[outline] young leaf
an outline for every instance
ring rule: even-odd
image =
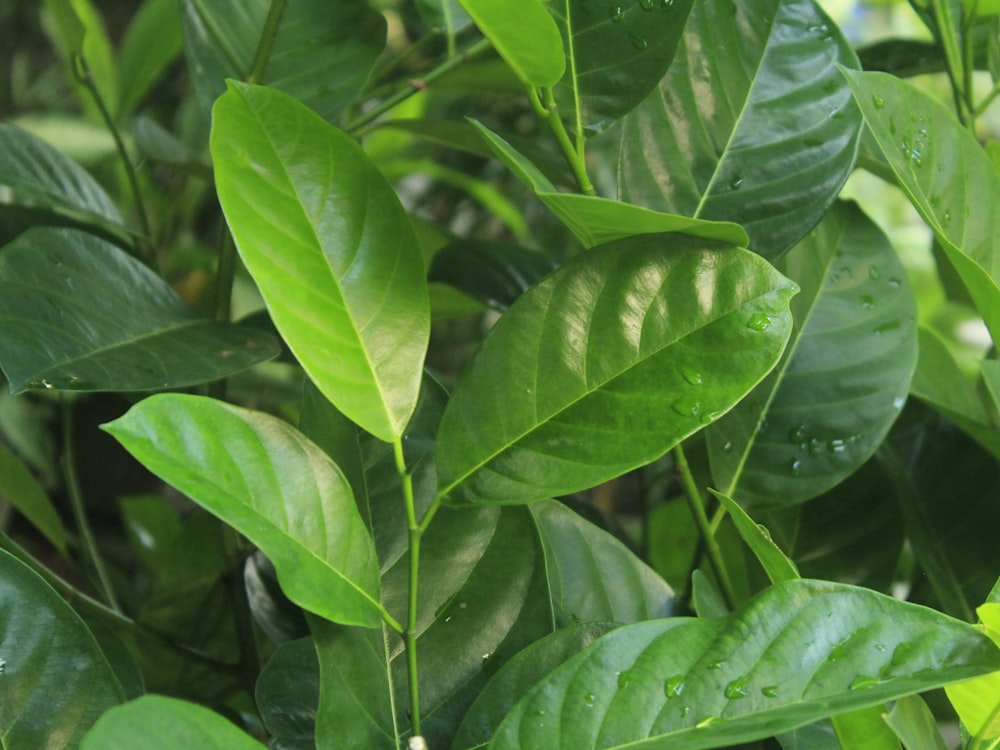
[[[796,566],[774,542],[766,528],[756,523],[733,499],[713,490],[709,490],[726,509],[733,521],[741,537],[754,554],[766,572],[771,583],[775,584],[790,580],[795,580],[800,577]]]
[[[836,66],[858,67],[856,56],[837,28],[813,0],[705,0],[693,8],[674,64],[656,89],[640,107],[626,117],[621,144],[619,182],[621,198],[650,208],[705,219],[729,220],[743,224],[751,238],[749,248],[774,261],[812,229],[833,202],[854,165],[860,131],[860,117]],[[706,40],[711,40],[713,54],[705,54]]]
[[[263,750],[263,746],[224,717],[197,704],[157,695],[146,695],[111,710],[103,715],[83,739],[81,750],[129,750],[140,747],[146,750],[175,750],[180,747],[189,750]]]
[[[644,235],[605,245],[578,256],[520,297],[493,329],[464,375],[445,411],[439,436],[438,469],[440,494],[457,503],[526,503],[587,488],[651,461],[728,410],[774,366],[792,329],[787,304],[797,288],[758,257],[740,249],[708,249],[707,244],[677,235]]]
[[[1000,177],[972,134],[958,123],[945,107],[908,83],[886,74],[844,71],[867,123],[905,193],[935,235],[949,260],[963,281],[978,310],[995,338],[1000,336],[1000,217],[994,207],[1000,204]]]
[[[274,564],[284,592],[297,605],[338,623],[377,627],[384,611],[378,599],[380,583],[374,545],[358,514],[348,482],[325,454],[290,426],[276,418],[202,397],[178,394],[161,394],[145,399],[120,418],[104,427],[153,473],[167,481],[259,546]]]
[[[975,628],[934,611],[862,589],[824,582],[797,580],[768,588],[741,610],[721,619],[689,620],[679,625],[669,619],[621,627],[607,634],[547,676],[515,706],[492,739],[490,750],[529,747],[617,748],[636,747],[682,750],[726,746],[763,738],[841,712],[862,708],[987,672],[1000,666],[1000,650]]]
[[[42,486],[26,467],[4,444],[0,441],[0,498],[9,503],[31,523],[63,556],[67,556],[67,543],[66,532],[58,513]]]
[[[175,0],[146,0],[140,6],[129,25],[121,44],[121,52],[118,112],[128,115],[134,111],[182,52],[183,43],[179,3]]]
[[[277,355],[277,341],[267,333],[197,318],[165,281],[114,245],[76,229],[34,228],[0,250],[0,361],[14,394],[32,388],[77,391],[137,391],[184,387],[224,378]],[[121,314],[125,304],[129,314]]]
[[[0,736],[4,747],[42,748],[69,747],[76,745],[83,734],[103,712],[125,700],[124,692],[107,660],[86,625],[43,579],[6,551],[0,550],[0,622],[4,623],[0,637],[0,676],[3,697],[0,701]]]
[[[891,245],[877,227],[853,204],[842,204],[834,208],[814,231],[779,263],[780,270],[801,284],[804,292],[793,302],[794,329],[789,347],[770,377],[707,433],[714,481],[746,508],[775,508],[801,502],[830,489],[862,465],[881,444],[904,403],[917,357],[915,304],[902,267]]]
[[[883,719],[886,708],[884,704],[875,705],[830,717],[830,721],[834,728],[841,750],[900,750],[900,742],[896,735]]]
[[[565,68],[563,44],[557,25],[540,0],[458,0],[480,30],[510,67],[520,81],[529,86],[538,87],[551,87],[562,78]]]
[[[214,107],[211,145],[219,198],[242,258],[260,289],[275,324],[313,382],[342,412],[386,443],[400,436],[416,405],[429,333],[429,306],[423,260],[417,238],[396,195],[354,140],[331,126],[289,96],[271,89],[232,82]]]
[[[912,695],[897,700],[891,711],[884,718],[885,722],[902,742],[907,750],[947,750],[947,746],[939,731],[936,720],[927,705],[920,696]]]
[[[996,741],[1000,736],[1000,670],[969,681],[947,686],[946,691],[949,700],[958,714],[967,732],[981,742]],[[985,633],[1000,647],[1000,604],[988,603],[977,608],[977,613]]]

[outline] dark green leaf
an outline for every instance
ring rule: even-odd
[[[675,60],[658,88],[625,121],[620,159],[620,191],[623,199],[654,209],[700,218],[734,221],[743,225],[750,236],[750,248],[770,259],[777,259],[803,237],[825,214],[854,166],[861,120],[836,66],[857,67],[857,58],[834,24],[812,0],[705,0],[692,10]],[[711,39],[712,54],[706,53],[706,42]]]
[[[707,249],[708,243],[673,235],[645,235],[602,246],[578,256],[520,297],[493,329],[459,383],[442,419],[438,459],[440,493],[455,502],[501,503],[526,502],[588,488],[652,460],[726,412],[775,365],[792,327],[786,306],[796,287],[749,251]]]
[[[777,368],[749,397],[707,433],[714,481],[746,508],[775,508],[807,500],[835,486],[864,463],[880,445],[904,403],[917,358],[916,309],[904,271],[891,245],[872,222],[853,204],[838,205],[811,234],[779,263],[781,271],[802,285],[803,293],[791,304],[795,325],[789,347]]]
[[[979,312],[996,339],[1000,331],[1000,230],[997,213],[990,208],[1000,202],[1000,177],[974,136],[957,122],[953,114],[941,104],[909,84],[883,73],[860,73],[844,71],[867,123],[907,196],[938,239],[944,252],[965,284]]]
[[[660,81],[674,57],[693,0],[646,0],[603,3],[586,0],[556,0],[546,4],[561,30],[566,57],[566,74],[554,92],[561,112],[575,133],[600,132],[638,105]]]
[[[348,482],[326,455],[293,428],[278,419],[203,397],[164,393],[146,399],[105,428],[149,469],[256,543],[274,564],[284,591],[297,605],[337,622],[375,627],[381,622],[382,607],[378,600],[379,578],[373,543],[357,512]]]
[[[277,355],[277,343],[273,337],[234,325],[217,323],[198,318],[160,277],[113,245],[76,229],[34,228],[0,250],[0,361],[14,394],[31,388],[79,391],[136,391],[186,387],[223,378]]]
[[[280,645],[290,640],[308,635],[308,627],[301,609],[292,603],[282,592],[273,564],[258,550],[247,558],[244,568],[244,582],[251,614],[262,631],[276,644]]]
[[[459,29],[469,24],[470,20],[457,0],[416,0],[416,7],[421,16],[428,25],[432,27],[442,28],[446,34],[452,35]]]
[[[799,573],[793,561],[787,557],[773,540],[768,530],[755,522],[734,500],[720,493],[710,490],[726,509],[733,521],[740,535],[765,570],[771,583],[775,584],[800,578]]]
[[[140,6],[132,20],[121,43],[119,70],[120,71],[118,112],[127,115],[134,111],[182,52],[183,44],[181,18],[177,0],[146,0]]]
[[[267,662],[256,683],[255,698],[263,722],[271,737],[270,750],[314,750],[316,746],[314,735],[320,689],[319,682],[319,670],[316,651],[311,638],[302,638],[282,645]]]
[[[103,712],[124,700],[124,692],[108,662],[85,624],[45,581],[6,551],[0,550],[0,622],[4,623],[0,637],[0,679],[3,683],[0,704],[0,738],[4,747],[52,750],[76,746],[84,733]]]
[[[133,750],[140,747],[144,750],[176,750],[181,747],[187,750],[261,750],[265,747],[221,716],[197,704],[157,695],[147,695],[106,712],[85,737],[80,750]]]
[[[230,82],[230,89],[215,103],[211,145],[219,197],[242,258],[261,290],[275,324],[313,382],[345,415],[387,443],[400,436],[415,407],[429,332],[429,310],[424,265],[418,240],[396,195],[355,141],[331,126],[290,97],[275,90]]]
[[[20,513],[63,555],[67,555],[67,543],[66,532],[58,513],[42,486],[23,463],[0,441],[0,498],[8,503]]]
[[[799,580],[772,586],[735,614],[715,620],[663,620],[622,627],[609,633],[546,677],[509,713],[489,746],[493,750],[528,747],[621,748],[666,748],[684,750],[725,746],[765,737],[841,712],[858,709],[989,671],[1000,666],[1000,650],[973,627],[936,612],[865,590],[823,582]]]

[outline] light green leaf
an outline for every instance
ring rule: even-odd
[[[561,113],[576,133],[599,133],[638,105],[663,77],[675,55],[693,0],[649,0],[603,3],[586,0],[551,0],[546,4],[559,26],[566,54],[566,74],[554,92]]]
[[[7,501],[31,523],[63,556],[67,556],[67,543],[66,532],[58,513],[42,486],[25,465],[0,441],[0,499]]]
[[[115,246],[79,230],[36,228],[23,234],[0,251],[0,361],[14,394],[31,388],[79,391],[136,391],[183,387],[218,380],[275,356],[279,349],[273,336],[234,325],[218,323],[196,317],[163,279]]]
[[[378,599],[380,583],[374,545],[358,514],[347,480],[325,454],[292,427],[274,417],[202,397],[179,394],[160,394],[141,401],[122,417],[103,427],[151,471],[247,537],[272,560],[285,594],[299,606],[336,622],[376,628],[384,611]]]
[[[471,121],[494,154],[525,184],[533,190],[541,201],[569,228],[584,246],[588,248],[634,235],[674,232],[729,243],[738,247],[745,247],[748,243],[747,233],[739,225],[728,222],[709,221],[655,211],[635,205],[592,196],[570,193],[560,193],[538,168],[502,138],[475,121]]]
[[[124,692],[93,636],[81,619],[43,579],[6,551],[0,550],[0,622],[4,623],[0,636],[0,677],[3,697],[0,701],[0,743],[6,748],[37,748],[46,750],[76,746],[83,734],[103,712],[124,700]]]
[[[1000,176],[971,133],[959,124],[948,109],[910,84],[887,74],[844,72],[869,127],[905,193],[937,238],[946,255],[964,283],[975,305],[995,339],[1000,331],[1000,217],[994,207],[1000,204]]]
[[[84,737],[80,750],[133,750],[140,747],[144,750],[176,750],[181,747],[187,750],[263,750],[264,746],[222,716],[197,704],[157,695],[146,695],[108,711]]]
[[[736,221],[745,227],[750,237],[750,248],[772,260],[779,257],[807,233],[827,211],[853,168],[860,134],[860,118],[836,66],[858,67],[856,56],[835,25],[813,0],[707,0],[694,4],[674,63],[655,91],[626,118],[621,143],[619,182],[621,199],[654,209],[705,219]]]
[[[429,302],[422,253],[409,219],[392,189],[355,142],[290,97],[272,89],[230,82],[230,88],[214,105],[211,144],[219,199],[244,262],[260,289],[275,325],[313,382],[344,414],[387,443],[400,436],[416,405],[429,333]]]
[[[45,5],[53,20],[58,38],[64,43],[67,50],[78,53],[82,52],[83,43],[86,31],[84,26],[69,0],[46,0]]]
[[[969,734],[981,741],[993,740],[1000,737],[1000,670],[978,678],[946,687],[947,696]],[[977,608],[977,613],[985,633],[1000,647],[1000,604],[988,603]]]
[[[884,704],[875,705],[830,717],[831,722],[834,728],[841,750],[900,750],[900,742],[893,730],[882,720],[886,708]]]
[[[509,713],[490,743],[491,750],[513,750],[525,747],[634,748],[685,750],[726,746],[763,738],[845,711],[859,709],[983,673],[1000,666],[1000,650],[973,627],[939,613],[865,590],[826,582],[798,580],[770,587],[736,613],[720,619],[676,621],[669,619],[624,626],[609,633],[548,675]]]
[[[772,585],[789,580],[797,580],[800,576],[794,562],[786,556],[774,541],[766,528],[756,523],[738,503],[723,494],[710,489],[710,491],[726,509],[733,521],[741,537],[754,554],[767,574]]]
[[[442,419],[438,451],[439,492],[454,502],[495,503],[528,502],[588,488],[651,461],[726,412],[773,367],[792,328],[786,305],[797,288],[757,256],[737,249],[708,249],[708,244],[676,235],[645,235],[605,245],[578,256],[520,297],[493,329],[461,379]]]
[[[793,302],[794,330],[789,346],[776,370],[728,416],[709,430],[708,439],[714,481],[746,508],[774,508],[799,503],[830,489],[860,467],[881,444],[905,401],[917,356],[916,311],[905,273],[890,243],[874,224],[853,204],[841,204],[797,247],[778,263],[782,272],[802,285],[803,293]]]
[[[558,27],[540,0],[458,0],[465,10],[519,79],[526,85],[536,87],[550,87],[556,84],[564,74],[565,64],[563,44]]]
[[[936,720],[921,696],[913,695],[904,697],[896,701],[892,709],[884,718],[885,722],[902,742],[907,750],[947,750],[947,746],[939,731]]]
[[[132,114],[182,52],[183,43],[180,10],[178,0],[146,0],[140,6],[130,23],[121,44],[120,58],[119,101],[117,111],[123,114]]]

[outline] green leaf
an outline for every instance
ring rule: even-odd
[[[355,99],[367,81],[373,66],[385,46],[386,26],[384,18],[366,3],[353,0],[294,0],[287,4],[281,18],[262,82],[294,96],[326,119],[333,120]],[[197,94],[207,109],[225,89],[225,78],[244,79],[251,70],[268,10],[269,0],[183,0],[185,50]]]
[[[63,556],[67,556],[67,543],[66,532],[58,513],[42,486],[26,467],[4,444],[0,441],[0,499],[9,503],[31,523]]]
[[[189,750],[261,750],[265,747],[217,713],[193,703],[157,695],[146,695],[107,712],[85,736],[80,750],[132,750],[140,746],[145,750],[175,750],[180,747]]]
[[[896,701],[891,711],[884,718],[885,722],[903,743],[907,750],[947,750],[947,746],[938,729],[937,721],[924,701],[917,695],[903,697]]]
[[[288,599],[281,590],[277,574],[272,563],[258,550],[248,557],[244,566],[244,581],[249,607],[254,620],[271,641],[279,646],[290,640],[308,635],[309,631],[302,610]]]
[[[827,211],[853,168],[860,132],[860,118],[836,66],[858,67],[856,57],[836,27],[813,0],[708,0],[694,5],[673,65],[658,87],[639,108],[626,117],[621,144],[619,186],[622,199],[654,209],[705,219],[728,220],[743,224],[750,237],[750,248],[773,261],[800,240]],[[718,53],[705,54],[707,39]]]
[[[994,740],[1000,736],[1000,670],[978,678],[946,687],[947,696],[969,734],[981,741]],[[988,603],[976,609],[985,633],[1000,647],[1000,604]]]
[[[733,521],[740,535],[765,570],[771,583],[775,584],[800,578],[799,573],[794,563],[774,542],[768,530],[754,521],[733,499],[713,490],[709,490],[726,509]]]
[[[275,356],[279,350],[273,336],[234,325],[217,323],[196,317],[162,278],[112,244],[76,229],[34,228],[0,250],[0,361],[14,394],[31,388],[79,391],[136,391],[183,387],[218,380]]]
[[[0,622],[4,623],[0,637],[0,677],[3,687],[3,698],[0,702],[0,743],[7,748],[62,748],[76,746],[82,735],[104,711],[124,700],[124,693],[111,667],[85,624],[45,581],[6,551],[0,550]]]
[[[177,0],[144,0],[130,23],[121,44],[119,71],[119,100],[117,111],[123,114],[130,114],[138,107],[182,52],[183,42],[180,10]]]
[[[546,5],[559,25],[566,54],[566,74],[554,91],[561,112],[575,133],[600,132],[637,106],[664,76],[676,52],[693,0],[642,0],[638,2],[613,2],[607,4],[585,0],[553,0]]]
[[[463,718],[451,746],[452,750],[485,747],[490,738],[507,714],[522,697],[548,674],[570,658],[586,648],[598,638],[618,626],[613,624],[592,622],[559,630],[537,641],[521,651],[496,672]]]
[[[621,748],[628,747],[689,749],[725,746],[762,738],[841,712],[864,708],[1000,667],[1000,650],[973,627],[934,611],[862,589],[802,579],[772,586],[733,615],[713,620],[653,621],[616,629],[545,677],[508,715],[491,742],[491,750],[527,747]]]
[[[537,167],[502,138],[475,121],[471,121],[494,154],[526,185],[534,191],[538,197],[574,234],[584,246],[588,248],[638,234],[681,233],[743,247],[748,243],[747,233],[739,225],[728,222],[706,221],[678,215],[662,213],[638,206],[598,197],[569,193],[561,193]]]
[[[520,297],[491,331],[475,359],[463,375],[442,418],[438,457],[439,493],[457,503],[527,502],[588,488],[655,459],[729,409],[771,369],[781,353],[792,325],[786,306],[796,287],[753,253],[735,249],[709,249],[709,244],[675,235],[645,235],[602,246],[578,256]]]
[[[320,691],[317,653],[311,638],[302,638],[282,644],[264,666],[256,682],[255,699],[263,723],[271,737],[271,750],[316,750],[314,734],[316,717]]]
[[[948,109],[911,85],[887,74],[844,72],[869,127],[908,198],[934,233],[947,257],[963,281],[978,310],[996,339],[1000,331],[1000,227],[994,211],[981,208],[995,205],[1000,199],[1000,177],[972,134],[959,124]]]
[[[83,43],[86,31],[84,26],[69,0],[46,0],[46,9],[50,13],[55,24],[57,35],[64,43],[67,49],[73,52],[82,52]]]
[[[895,733],[882,719],[886,709],[884,703],[833,716],[830,719],[835,731],[841,750],[900,750],[900,744]]]
[[[602,621],[629,623],[671,615],[676,605],[672,590],[664,581],[615,538],[556,501],[549,500],[533,504],[529,507],[544,549],[552,600],[559,624]]]
[[[528,86],[541,87],[550,87],[556,84],[564,74],[565,64],[563,44],[557,24],[540,0],[459,0],[461,5],[519,79]]]
[[[332,127],[289,96],[267,88],[231,82],[214,107],[211,146],[219,198],[242,258],[260,289],[275,324],[313,382],[344,414],[387,443],[400,436],[415,407],[429,333],[429,306],[422,252],[407,215],[391,188],[353,139]]]
[[[452,35],[458,30],[469,24],[470,20],[457,0],[416,0],[415,4],[421,17],[428,26],[444,29],[446,35]]]
[[[276,418],[202,397],[178,394],[161,394],[145,399],[120,418],[104,427],[153,473],[165,480],[251,540],[273,561],[284,592],[299,606],[336,622],[371,627],[379,626],[383,610],[378,600],[380,581],[373,543],[358,514],[348,482],[324,453],[290,426]]]
[[[0,245],[6,244],[29,227],[41,224],[65,224],[98,230],[111,237],[128,237],[127,231],[122,225],[122,218],[111,199],[86,171],[39,138],[11,125],[0,123]]]
[[[904,404],[917,356],[915,304],[902,267],[891,245],[877,227],[853,204],[839,204],[816,229],[778,265],[782,272],[802,285],[803,292],[793,303],[794,329],[789,346],[775,371],[728,416],[707,432],[714,481],[746,508],[775,508],[801,502],[830,489],[862,465],[880,445]]]

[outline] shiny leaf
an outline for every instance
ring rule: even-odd
[[[799,572],[795,565],[775,543],[767,529],[756,523],[735,501],[720,493],[711,491],[724,507],[732,519],[741,537],[753,553],[767,574],[772,584],[799,579]]]
[[[81,746],[81,750],[132,750],[140,746],[145,750],[175,750],[180,747],[189,750],[263,750],[263,746],[224,717],[197,704],[157,695],[146,695],[107,712],[87,734]]]
[[[557,25],[540,0],[458,0],[462,6],[523,84],[536,87],[551,87],[562,77],[565,69],[562,40]]]
[[[754,254],[736,249],[707,249],[707,244],[675,235],[645,235],[602,246],[578,256],[520,297],[491,331],[475,359],[463,375],[445,411],[439,436],[438,467],[440,493],[456,503],[528,502],[587,488],[651,461],[728,410],[775,365],[792,327],[787,305],[796,287]]]
[[[249,538],[272,560],[284,591],[295,604],[336,622],[372,627],[379,625],[383,610],[379,600],[379,576],[373,543],[358,514],[347,481],[325,454],[290,426],[276,418],[202,397],[177,394],[161,394],[145,399],[105,428],[150,470]]]
[[[0,622],[4,623],[0,637],[0,676],[3,698],[0,702],[0,744],[9,748],[38,748],[42,750],[55,750],[77,745],[82,735],[103,712],[124,700],[124,692],[93,636],[81,619],[45,581],[6,551],[0,550]]]
[[[429,307],[422,255],[414,230],[390,185],[351,138],[334,128],[290,97],[272,89],[230,82],[230,89],[215,103],[211,144],[219,198],[241,255],[263,295],[274,323],[314,383],[339,409],[365,429],[388,443],[400,436],[416,404],[429,332]]]
[[[882,442],[904,403],[916,361],[916,310],[904,271],[889,241],[856,206],[845,204],[837,206],[821,224],[778,265],[781,271],[801,284],[804,292],[793,302],[794,330],[789,347],[773,373],[730,414],[707,432],[713,477],[719,487],[747,508],[774,508],[802,502],[833,487],[862,465]]]
[[[948,109],[911,85],[888,74],[845,72],[867,123],[905,193],[935,235],[948,259],[960,276],[995,339],[1000,333],[1000,215],[995,208],[1000,203],[1000,177],[974,136],[958,122]]]
[[[994,740],[1000,737],[1000,671],[971,680],[946,687],[946,693],[968,733],[981,740]],[[1000,604],[988,603],[977,608],[977,613],[985,632],[1000,647]]]
[[[31,388],[77,391],[135,391],[177,388],[218,380],[276,356],[278,349],[274,337],[234,325],[217,323],[197,317],[162,278],[112,244],[91,235],[74,229],[34,228],[0,250],[0,361],[14,394]]]
[[[800,580],[769,587],[739,612],[714,620],[662,620],[621,627],[606,635],[543,679],[508,715],[490,744],[491,750],[528,747],[615,748],[636,747],[682,750],[726,746],[770,736],[839,712],[863,708],[982,673],[1000,666],[1000,650],[972,626],[928,609],[909,604],[866,590],[823,582]]]
[[[885,722],[903,743],[907,750],[947,750],[947,745],[941,735],[935,718],[921,697],[913,695],[899,699],[885,718]]]
[[[675,61],[657,89],[625,121],[620,158],[619,188],[623,199],[649,208],[701,218],[734,221],[746,227],[751,249],[772,260],[781,256],[821,220],[854,166],[861,120],[836,65],[857,67],[856,57],[836,27],[813,0],[705,0],[692,9]]]

